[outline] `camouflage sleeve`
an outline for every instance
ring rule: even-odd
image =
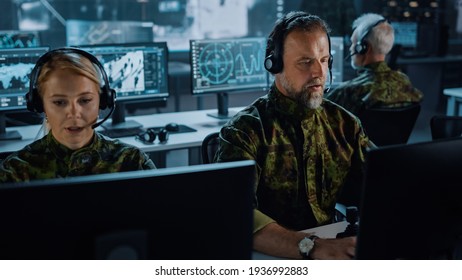
[[[354,147],[355,151],[351,159],[351,165],[349,173],[345,183],[342,189],[338,202],[343,204],[347,206],[355,206],[359,207],[361,196],[361,191],[365,170],[364,172],[365,164],[365,155],[366,149],[376,147],[368,138],[361,126],[359,126],[357,137],[356,146]]]
[[[156,169],[156,165],[155,164],[152,160],[146,153],[142,152],[141,151],[142,155],[142,161],[143,159],[142,166],[142,170],[145,170]]]
[[[254,191],[256,192],[261,172],[261,168],[257,161],[258,153],[259,139],[254,129],[249,129],[249,134],[234,127],[224,127],[220,133],[220,141],[219,148],[215,156],[214,162],[222,162],[244,160],[253,160],[257,162],[256,169]],[[254,233],[271,223],[275,222],[274,220],[257,209],[257,199],[255,194],[254,201],[254,220],[253,231]]]
[[[22,181],[24,180],[23,176],[20,176],[21,173],[26,174],[27,174],[25,166],[22,162],[17,156],[17,153],[14,153],[2,160],[0,160],[0,182],[15,182]],[[18,174],[16,169],[20,169],[22,172]],[[16,167],[12,166],[12,162],[16,163]]]

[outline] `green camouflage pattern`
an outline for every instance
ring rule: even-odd
[[[256,161],[255,211],[262,213],[253,214],[258,220],[254,221],[254,232],[274,220],[288,228],[300,230],[331,222],[335,211],[335,204],[343,188],[354,188],[358,196],[354,198],[355,203],[359,203],[359,190],[361,186],[365,159],[364,154],[365,148],[371,144],[365,134],[357,117],[332,102],[325,100],[320,108],[313,110],[299,104],[281,94],[273,85],[268,95],[261,97],[233,117],[220,131],[220,143],[214,161],[223,162],[251,159]]]
[[[366,66],[359,72],[357,77],[351,80],[342,83],[325,96],[326,98],[342,106],[357,116],[364,108],[379,107],[397,107],[409,105],[411,103],[416,103],[421,102],[423,96],[422,92],[414,87],[406,74],[399,71],[395,71],[388,67],[387,62],[381,62],[373,63]]]
[[[136,147],[126,144],[116,139],[108,138],[96,132],[92,142],[90,145],[74,151],[62,145],[49,132],[47,135],[5,158],[0,164],[0,182],[16,182],[40,179],[45,179],[118,172],[140,170],[155,169],[156,167],[148,155],[141,151]]]

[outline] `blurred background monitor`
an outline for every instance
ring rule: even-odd
[[[278,0],[253,0],[201,1],[179,0],[159,0],[154,7],[153,22],[154,20],[154,41],[166,41],[173,56],[173,59],[187,62],[189,49],[189,40],[229,38],[248,37],[256,37],[267,36],[271,30],[277,18],[282,15],[284,8],[284,1]]]
[[[344,62],[344,38],[340,36],[333,36],[330,38],[331,42],[331,53],[333,57],[332,74],[332,86],[334,87],[342,82],[343,82]]]
[[[200,259],[204,260],[237,259],[250,259],[252,254],[253,192],[255,164],[252,160],[231,162],[95,175],[6,184],[0,186],[0,223],[2,227],[0,234],[0,259],[57,259],[75,260],[94,259],[146,259],[177,260]]]
[[[264,59],[266,44],[266,38],[262,37],[256,37],[252,38],[216,39],[190,40],[190,47],[191,70],[192,92],[193,95],[212,94],[217,94],[218,102],[218,113],[211,115],[218,118],[227,118],[232,115],[228,112],[228,93],[252,91],[264,91],[268,89],[268,73],[264,67]]]
[[[146,42],[153,42],[153,22],[121,21],[97,21],[75,20],[66,20],[66,39],[67,45],[86,45],[109,44],[131,43]]]
[[[9,30],[0,30],[0,48],[17,48],[36,47],[40,47],[40,42],[39,33],[36,31],[31,31]]]
[[[81,48],[96,56],[103,65],[108,76],[111,88],[117,92],[117,98],[115,110],[112,116],[112,122],[103,124],[103,127],[107,130],[121,130],[141,127],[140,124],[134,121],[125,121],[125,106],[127,103],[140,102],[153,102],[153,106],[163,106],[169,96],[168,79],[168,49],[165,42],[153,42],[149,43],[129,44],[100,45],[86,46]]]
[[[6,140],[21,139],[21,135],[16,131],[12,131],[6,132],[7,113],[27,110],[25,95],[29,89],[31,72],[40,56],[47,52],[50,49],[47,47],[39,47],[35,48],[26,48],[4,49],[0,49],[0,140]]]
[[[418,22],[399,22],[395,21],[390,23],[394,27],[395,42],[393,43],[401,45],[405,49],[416,49],[418,44]]]

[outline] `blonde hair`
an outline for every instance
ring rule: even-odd
[[[76,74],[84,76],[97,84],[101,87],[102,85],[102,74],[99,68],[92,63],[89,59],[79,54],[74,53],[59,52],[55,54],[41,67],[39,75],[36,82],[37,89],[40,96],[43,97],[43,93],[42,92],[44,83],[48,81],[53,73],[57,71],[68,70]]]

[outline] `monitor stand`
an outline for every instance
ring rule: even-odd
[[[232,117],[236,114],[236,112],[228,110],[228,94],[224,92],[220,92],[222,93],[217,93],[217,102],[218,112],[216,113],[208,113],[207,115],[215,118],[222,119],[228,119]]]
[[[122,136],[129,136],[136,135],[137,133],[142,131],[142,125],[137,122],[132,120],[126,121],[125,118],[125,104],[122,102],[118,102],[116,106],[112,115],[112,123],[106,123],[101,126],[107,131],[120,132]],[[126,130],[126,135],[122,133]]]
[[[6,118],[5,113],[1,113],[0,111],[0,141],[3,140],[18,140],[22,139],[22,137],[19,133],[18,131],[6,131]]]

